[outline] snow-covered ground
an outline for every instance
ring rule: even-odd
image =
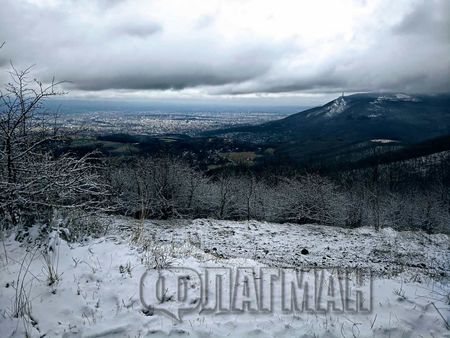
[[[398,232],[388,229],[377,232],[370,228],[348,229],[308,225],[274,224],[254,221],[238,222],[209,220],[179,221],[146,221],[144,234],[139,242],[131,242],[133,231],[140,224],[136,220],[116,217],[106,236],[74,244],[53,236],[49,256],[59,280],[49,285],[47,267],[40,249],[18,243],[11,237],[5,240],[6,260],[5,253],[1,253],[0,294],[0,337],[23,337],[26,329],[34,337],[134,337],[183,336],[204,337],[217,336],[240,337],[249,336],[262,337],[450,337],[450,332],[446,326],[450,319],[450,245],[447,235],[426,235],[422,233]],[[156,263],[161,266],[188,267],[202,273],[203,268],[229,268],[233,271],[239,267],[255,269],[262,267],[311,267],[315,268],[348,267],[370,268],[374,273],[372,292],[372,311],[364,312],[323,313],[314,311],[287,313],[275,310],[270,313],[207,313],[196,311],[183,315],[181,322],[144,308],[140,298],[141,276]],[[25,318],[14,318],[15,301],[22,293],[28,301],[29,309]],[[169,307],[176,302],[168,297],[166,301]],[[274,293],[276,303],[281,295]]]

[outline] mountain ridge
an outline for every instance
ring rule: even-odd
[[[318,155],[333,147],[343,147],[360,142],[368,142],[372,140],[393,140],[408,144],[418,143],[430,139],[450,134],[450,94],[422,95],[412,95],[401,93],[361,93],[347,96],[343,95],[321,106],[302,111],[279,120],[269,122],[259,125],[218,130],[211,133],[215,135],[241,139],[252,142],[273,144],[277,145],[277,151],[295,159],[303,159]]]

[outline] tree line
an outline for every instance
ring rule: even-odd
[[[450,212],[450,192],[446,178],[441,180],[436,174],[434,178],[428,177],[426,186],[411,177],[405,182],[401,182],[402,174],[392,167],[383,166],[360,170],[340,172],[328,177],[313,173],[298,173],[294,172],[289,175],[256,175],[250,170],[238,173],[225,171],[211,176],[201,172],[179,158],[164,157],[142,158],[125,161],[108,166],[108,179],[113,192],[118,212],[138,218],[188,218],[209,217],[234,220],[257,220],[274,222],[309,223],[349,227],[372,226],[378,229],[388,226],[403,230],[410,229],[423,230],[429,232],[449,230]]]

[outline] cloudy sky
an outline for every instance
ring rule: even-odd
[[[34,74],[45,82],[54,77],[67,81],[63,86],[74,97],[156,98],[171,99],[186,98],[220,100],[237,98],[276,99],[281,102],[315,103],[343,92],[390,91],[418,93],[450,92],[450,0],[182,0],[0,0],[0,41],[7,41],[0,51],[0,80],[6,81],[5,73],[11,60],[18,68],[35,63]]]

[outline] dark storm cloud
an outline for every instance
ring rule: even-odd
[[[218,86],[241,83],[265,74],[271,68],[274,52],[260,46],[244,46],[233,54],[228,54],[226,60],[220,60],[220,53],[206,55],[202,52],[211,46],[207,44],[198,46],[200,50],[190,52],[191,58],[178,58],[162,60],[164,56],[155,55],[151,56],[143,52],[140,56],[138,50],[122,50],[119,55],[102,54],[97,56],[99,61],[94,66],[87,64],[82,68],[89,69],[90,76],[85,76],[85,72],[80,73],[74,72],[67,74],[73,81],[70,87],[76,89],[95,91],[106,89],[123,89],[144,90],[153,89],[160,90],[173,89],[177,90],[202,86]],[[133,59],[138,61],[134,63],[120,63],[120,59]],[[187,46],[183,47],[179,44],[180,50],[173,50],[174,54],[183,52],[183,48],[190,48]],[[204,57],[218,58],[215,65],[213,60],[208,60]],[[164,51],[161,55],[172,54],[168,51]]]
[[[307,19],[289,22],[289,9],[281,14],[276,11],[281,5],[275,2],[260,16],[239,16],[240,5],[231,11],[227,9],[239,3],[223,1],[213,8],[201,9],[205,2],[149,1],[113,0],[78,1],[46,0],[3,0],[0,15],[0,41],[8,41],[0,52],[0,65],[4,75],[11,60],[20,67],[37,63],[36,72],[41,79],[49,81],[55,74],[58,79],[67,80],[66,89],[79,91],[126,90],[173,90],[194,89],[207,94],[237,94],[302,92],[323,93],[346,91],[376,91],[380,90],[422,92],[437,92],[450,91],[450,0],[415,0],[395,2],[380,0],[371,8],[372,1],[355,0],[354,5],[363,12],[369,7],[366,17],[341,19],[335,27],[322,17],[314,17],[310,24],[315,27],[296,27]],[[266,2],[254,1],[254,11]],[[332,12],[327,20],[335,20]],[[0,80],[5,81],[6,77],[0,74]],[[337,33],[341,26],[348,27]],[[301,2],[292,1],[292,6]]]
[[[153,89],[160,90],[173,89],[177,90],[205,85],[216,86],[243,82],[265,73],[270,68],[269,57],[268,59],[245,63],[241,63],[240,67],[225,64],[215,67],[207,65],[184,62],[180,64],[169,66],[164,66],[157,69],[152,69],[154,62],[143,60],[136,65],[126,64],[114,66],[112,65],[91,70],[91,76],[87,77],[82,74],[78,75],[74,73],[70,75],[74,80],[70,87],[77,89],[96,91],[106,89],[125,89],[142,90]]]
[[[415,35],[419,35],[427,37],[430,39],[438,39],[448,43],[450,42],[450,1],[440,0],[430,0],[426,1],[423,1],[413,8],[410,11],[398,24],[393,27],[394,34]]]
[[[137,37],[143,38],[148,37],[161,31],[162,31],[162,26],[156,23],[150,22],[137,22],[133,23],[128,23],[114,27],[113,33],[120,34]]]

